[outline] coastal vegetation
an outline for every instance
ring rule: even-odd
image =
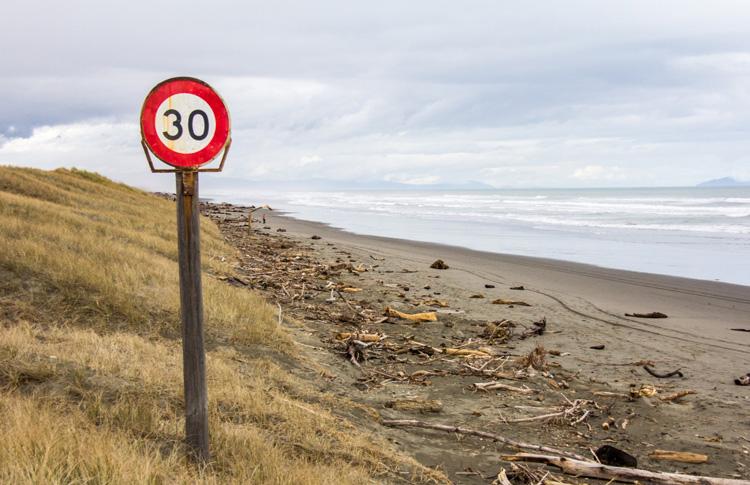
[[[300,376],[316,377],[315,370],[296,357],[296,345],[278,322],[275,309],[250,290],[232,286],[226,281],[233,274],[236,250],[226,244],[214,223],[205,218],[201,221],[212,461],[206,468],[188,465],[185,460],[177,257],[174,205],[168,201],[88,172],[73,170],[45,171],[0,166],[0,418],[4,424],[0,458],[0,482],[7,483],[334,483],[367,483],[375,480],[442,481],[445,476],[396,453],[387,444],[354,426],[345,416],[348,412],[375,413],[363,406],[322,394]]]

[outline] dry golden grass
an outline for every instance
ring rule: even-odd
[[[296,380],[280,362],[295,366],[292,341],[276,322],[273,309],[252,292],[227,285],[211,275],[231,274],[234,254],[210,220],[201,220],[208,351],[207,360],[213,462],[203,470],[185,463],[183,446],[182,391],[174,206],[169,202],[87,172],[64,170],[49,172],[0,166],[0,420],[4,427],[0,450],[0,483],[370,483],[374,481],[445,481],[445,477],[393,452],[389,447],[331,411],[348,405],[332,396],[322,396],[312,385]]]

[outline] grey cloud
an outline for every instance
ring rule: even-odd
[[[626,184],[693,183],[719,170],[738,176],[745,174],[750,98],[745,88],[750,80],[747,26],[750,22],[750,5],[740,1],[576,2],[347,2],[109,2],[72,0],[64,3],[6,2],[0,40],[6,46],[0,70],[0,163],[62,163],[83,165],[128,180],[139,161],[137,132],[106,132],[133,126],[147,89],[165,77],[188,74],[207,79],[220,91],[230,106],[235,140],[229,169],[233,176],[275,179],[315,177],[425,179],[426,175],[444,180],[488,177],[488,182],[507,183],[510,172],[523,184],[586,183]],[[60,144],[50,144],[44,126],[58,129]],[[103,155],[125,165],[99,164]],[[123,148],[119,155],[106,150],[114,145]],[[605,167],[620,168],[615,178]],[[592,139],[609,140],[603,143],[580,143]]]

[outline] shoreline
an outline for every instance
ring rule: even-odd
[[[655,326],[651,321],[625,317],[624,313],[660,311],[671,317],[658,322],[657,328],[688,333],[695,332],[705,335],[706,325],[720,332],[720,342],[735,345],[738,340],[750,355],[750,338],[729,329],[736,327],[747,327],[747,317],[750,313],[750,287],[730,283],[616,269],[562,260],[490,252],[436,243],[378,236],[356,234],[324,223],[296,218],[287,213],[268,212],[269,220],[279,217],[286,221],[285,227],[290,235],[305,236],[316,234],[326,239],[383,252],[410,253],[413,259],[429,264],[436,259],[443,259],[450,265],[452,260],[458,262],[455,267],[478,277],[513,286],[522,285],[533,288],[554,298],[557,293],[587,300],[593,313],[585,310],[581,312],[592,318],[602,316],[612,324],[622,322],[645,330]],[[717,321],[724,322],[719,329],[711,324]]]
[[[448,191],[437,196],[424,198],[416,192],[402,196],[384,191],[380,195],[346,191],[317,194],[313,191],[268,193],[254,196],[243,192],[211,194],[215,199],[241,204],[268,203],[289,212],[294,218],[324,223],[355,234],[430,242],[501,254],[544,258],[614,269],[720,282],[750,287],[750,248],[747,237],[750,232],[747,216],[750,212],[750,194],[719,193],[710,195],[690,194],[642,193],[635,189],[623,189],[621,193],[614,189],[589,198],[576,192],[560,198],[542,191],[534,197],[516,197],[501,191],[496,194],[475,198]]]
[[[660,277],[689,282],[714,283],[734,287],[744,288],[750,295],[750,282],[744,283],[728,281],[718,278],[707,278],[659,272],[644,271],[639,269],[633,269],[571,259],[558,258],[551,256],[539,256],[509,252],[495,251],[446,242],[432,242],[428,240],[357,232],[326,222],[301,217],[291,210],[285,209],[274,209],[270,214],[283,216],[300,222],[312,225],[318,225],[325,228],[359,237],[398,241],[407,244],[426,244],[475,252],[479,254],[492,255],[510,258],[526,259],[532,264],[542,264],[547,263],[560,266],[565,265],[587,267],[596,270],[621,273],[625,275],[629,274],[637,276]],[[238,207],[245,207],[243,205],[213,197],[205,199],[206,202],[221,204],[231,204]]]
[[[521,261],[526,260],[532,265],[541,265],[548,264],[562,267],[566,266],[577,267],[582,271],[588,268],[594,271],[598,270],[606,272],[621,273],[625,276],[660,278],[678,281],[682,281],[687,285],[694,283],[702,283],[713,284],[730,287],[728,291],[733,292],[732,288],[739,292],[745,291],[747,295],[750,295],[750,285],[746,285],[714,279],[704,279],[661,273],[655,273],[611,267],[590,263],[540,256],[533,256],[476,249],[464,246],[413,239],[358,233],[328,223],[297,217],[290,211],[276,209],[268,213],[271,217],[278,216],[313,227],[318,226],[325,230],[337,232],[359,238],[387,241],[391,241],[402,244],[431,246],[437,248],[444,248],[451,250],[465,251],[487,256],[514,259]],[[745,300],[750,301],[750,297]]]

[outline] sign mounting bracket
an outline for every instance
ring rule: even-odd
[[[231,135],[225,146],[219,166],[214,168],[192,169],[186,169],[182,168],[178,169],[160,169],[156,168],[151,157],[151,153],[145,140],[142,139],[141,144],[151,171],[153,173],[179,173],[187,171],[198,172],[222,172],[232,141]]]

